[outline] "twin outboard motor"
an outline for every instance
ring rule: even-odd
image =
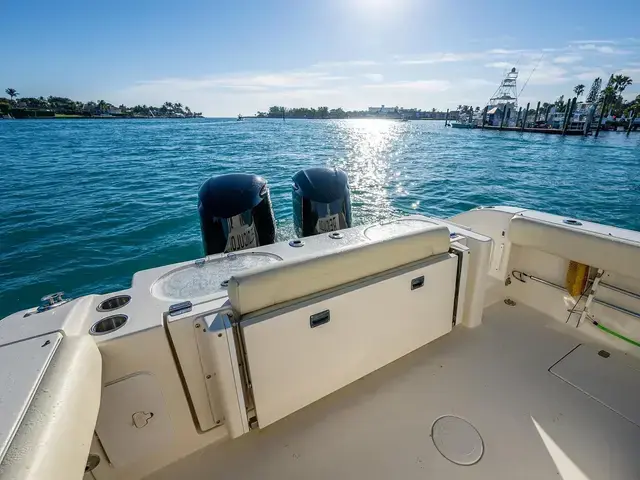
[[[241,250],[274,243],[276,230],[275,220],[267,184],[264,178],[256,175],[238,173],[209,178],[201,187],[198,194],[199,200],[198,206],[204,250],[206,255]]]
[[[292,193],[294,225],[297,237],[304,237],[351,227],[352,220],[350,194],[347,175],[344,171],[334,168],[316,167],[300,171],[293,176],[293,189]]]

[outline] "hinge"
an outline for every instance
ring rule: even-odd
[[[256,417],[255,409],[255,405],[252,388],[250,374],[248,366],[248,359],[246,353],[246,349],[243,332],[239,322],[234,321],[232,313],[228,315],[231,323],[235,342],[237,347],[238,361],[240,372],[247,416],[249,420],[249,424],[251,427],[252,419]],[[257,425],[257,418],[255,422]]]

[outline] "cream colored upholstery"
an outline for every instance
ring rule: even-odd
[[[82,480],[100,404],[102,364],[101,354],[91,336],[77,337],[65,337],[59,346],[21,423],[0,467],[0,479],[64,480]]]
[[[241,315],[335,287],[448,251],[450,245],[449,231],[446,227],[433,225],[419,231],[378,242],[349,247],[324,255],[307,258],[289,262],[279,262],[260,269],[233,275],[229,282],[228,293],[233,309]]]
[[[514,244],[539,250],[564,258],[634,278],[640,278],[640,243],[595,232],[579,227],[566,226],[537,219],[516,216],[510,221],[509,238]]]

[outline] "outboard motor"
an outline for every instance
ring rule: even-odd
[[[299,171],[293,177],[293,189],[292,193],[294,225],[297,237],[304,237],[351,227],[352,223],[350,193],[346,172],[336,168],[315,167]]]
[[[201,187],[198,194],[198,207],[200,218],[202,237],[205,255],[241,250],[274,243],[276,227],[268,187],[264,178],[256,175],[240,174],[228,174],[210,178]]]

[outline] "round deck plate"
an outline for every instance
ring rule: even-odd
[[[437,450],[446,458],[450,461],[458,465],[469,466],[479,462],[483,455],[484,451],[484,445],[483,440],[479,433],[473,425],[467,421],[459,417],[451,415],[446,415],[436,419],[432,426],[431,435],[434,444]]]

